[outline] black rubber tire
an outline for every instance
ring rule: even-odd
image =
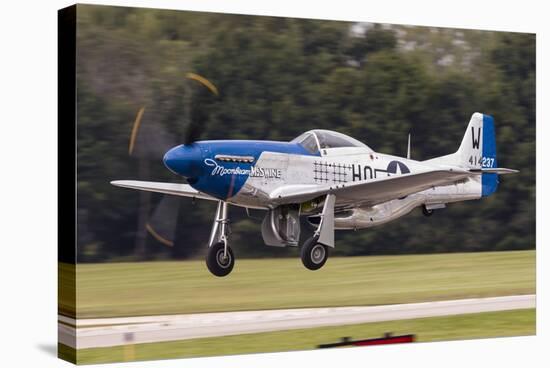
[[[428,217],[432,215],[434,211],[435,210],[428,210],[425,205],[422,205],[422,212],[424,216]]]
[[[227,250],[227,254],[228,258],[225,262],[223,261],[224,243],[223,242],[219,242],[214,244],[208,249],[208,253],[206,259],[206,263],[207,267],[212,274],[219,277],[223,277],[228,275],[232,271],[235,262],[235,258],[232,250],[228,245]]]
[[[312,270],[317,270],[321,268],[326,262],[328,258],[328,247],[322,244],[317,242],[317,238],[313,237],[306,240],[302,246],[301,251],[301,259],[303,264],[307,269]]]

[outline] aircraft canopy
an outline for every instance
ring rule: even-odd
[[[317,153],[322,149],[331,148],[354,147],[360,147],[365,148],[372,153],[372,149],[363,143],[353,138],[341,133],[333,131],[317,129],[318,130],[311,130],[304,133],[292,140],[292,142],[295,142],[301,145],[307,150],[312,153]]]

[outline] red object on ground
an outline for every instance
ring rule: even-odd
[[[410,343],[415,341],[415,335],[413,334],[396,336],[392,336],[390,333],[386,333],[384,337],[378,338],[358,340],[352,340],[348,337],[343,337],[341,342],[325,344],[319,345],[318,348],[330,348],[334,347],[355,346],[363,346],[378,345],[391,344],[406,343]]]
[[[407,343],[414,342],[414,335],[403,335],[401,336],[394,336],[374,339],[362,340],[354,341],[352,345],[354,346],[358,346],[379,345],[386,344]]]

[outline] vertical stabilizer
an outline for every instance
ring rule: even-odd
[[[475,112],[472,116],[460,146],[455,155],[461,165],[471,169],[497,168],[496,141],[493,117],[488,115]],[[494,173],[482,173],[482,195],[487,196],[495,192],[498,186],[498,174]]]

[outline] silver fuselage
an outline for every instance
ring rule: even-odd
[[[273,208],[272,193],[284,185],[337,184],[371,180],[383,177],[418,172],[439,166],[436,161],[418,161],[375,152],[367,148],[359,147],[322,149],[321,156],[298,155],[270,152],[263,152],[255,164],[256,167],[266,171],[267,175],[249,176],[237,194],[227,200],[235,206],[266,209]],[[369,198],[354,198],[336,197],[335,228],[340,229],[349,229],[364,228],[379,225],[396,219],[408,213],[417,206],[426,205],[435,207],[447,203],[481,198],[480,178],[470,178],[452,185],[438,186],[397,199],[371,206],[367,205]],[[302,206],[302,214],[312,215],[318,212],[321,203],[314,202]]]

